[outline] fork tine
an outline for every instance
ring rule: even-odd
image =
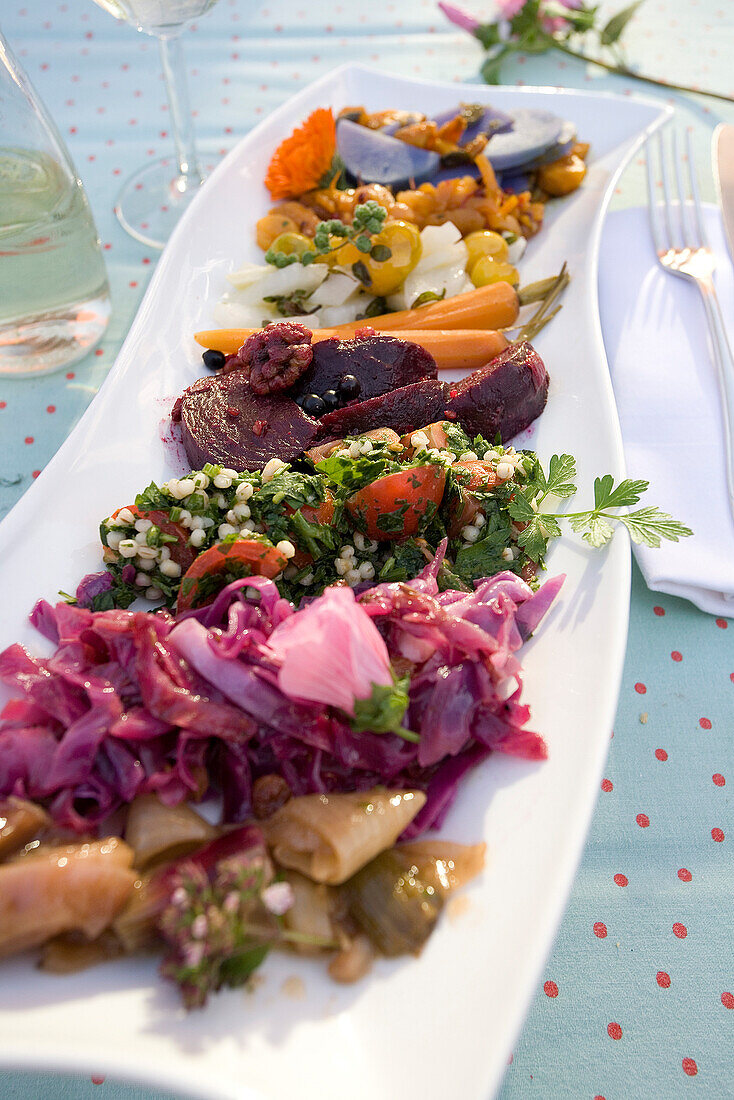
[[[652,139],[647,139],[646,166],[649,216],[651,232],[655,249],[658,254],[664,253],[668,247],[663,239],[660,205],[657,200],[655,189],[652,146]]]
[[[674,233],[672,218],[672,205],[669,180],[665,154],[662,137],[662,133],[658,131],[658,143],[662,184],[664,200],[663,209],[664,220],[667,231],[669,249],[679,247],[679,237],[676,231]]]
[[[686,147],[690,188],[693,201],[693,214],[698,237],[698,244],[702,247],[709,247],[707,237],[703,223],[700,196],[694,162],[693,155],[691,133],[689,129],[686,133]]]
[[[678,199],[678,212],[682,235],[683,247],[695,248],[699,246],[696,240],[696,231],[691,218],[687,198],[687,194],[683,182],[681,159],[679,155],[678,133],[674,130],[672,136],[672,154]]]

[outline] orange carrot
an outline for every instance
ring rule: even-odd
[[[506,328],[514,324],[519,312],[519,303],[516,291],[507,282],[496,282],[417,309],[404,310],[342,325],[328,331],[342,339],[351,337],[359,329],[369,326],[381,332],[401,332],[405,330],[445,330],[454,329],[493,330]],[[219,350],[227,354],[235,352],[256,329],[224,329],[198,332],[194,337],[202,346]]]
[[[483,366],[507,347],[508,341],[504,334],[495,330],[449,329],[423,330],[396,330],[396,335],[403,340],[420,345],[434,357],[438,370],[473,370]],[[260,330],[250,329],[218,330],[196,333],[196,340],[203,346],[230,354],[237,351],[249,336]],[[313,342],[334,338],[345,338],[341,328],[317,330],[313,331]]]

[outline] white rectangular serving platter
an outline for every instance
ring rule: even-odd
[[[595,553],[574,537],[562,540],[549,555],[549,575],[568,574],[560,597],[541,630],[521,654],[526,670],[524,699],[532,705],[532,725],[547,739],[550,760],[540,765],[496,755],[467,780],[442,832],[461,842],[487,841],[487,870],[445,917],[420,958],[381,962],[361,985],[343,988],[328,981],[323,964],[282,957],[268,959],[256,990],[220,993],[204,1011],[185,1015],[173,991],[157,979],[154,959],[124,960],[66,978],[43,975],[27,957],[0,966],[0,1065],[115,1074],[214,1100],[367,1100],[400,1098],[486,1100],[496,1090],[555,934],[584,844],[613,722],[625,650],[629,596],[629,545],[619,534],[607,550]],[[573,278],[561,313],[536,342],[552,377],[547,410],[518,444],[536,448],[544,460],[563,451],[577,456],[581,502],[590,501],[594,475],[623,475],[621,442],[601,337],[597,305],[597,262],[602,219],[616,180],[635,150],[672,112],[653,100],[552,89],[503,88],[406,80],[358,66],[341,67],[293,97],[243,139],[214,172],[175,232],[163,255],[114,368],[84,417],[35,483],[0,526],[0,647],[19,640],[39,653],[45,647],[25,621],[35,599],[73,590],[83,574],[100,568],[98,522],[149,482],[182,473],[175,450],[165,443],[171,400],[204,371],[192,332],[212,326],[211,309],[226,287],[225,273],[246,259],[257,259],[253,223],[270,205],[261,180],[275,145],[316,107],[362,104],[373,110],[394,106],[434,113],[463,101],[546,108],[574,122],[591,149],[587,179],[574,196],[549,206],[547,222],[522,261],[523,283],[554,273],[566,260]]]

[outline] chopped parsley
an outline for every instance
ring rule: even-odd
[[[648,483],[626,479],[616,486],[610,474],[595,480],[593,507],[578,512],[559,512],[550,502],[560,505],[576,492],[574,458],[554,454],[545,471],[534,452],[522,451],[479,437],[471,440],[459,426],[441,422],[445,445],[401,450],[395,441],[357,436],[344,441],[335,452],[314,465],[306,459],[284,467],[266,482],[258,472],[235,475],[212,464],[180,481],[159,486],[152,482],[135,498],[136,511],[124,521],[118,513],[102,522],[100,532],[112,585],[94,597],[94,609],[128,606],[139,594],[174,607],[180,590],[184,598],[194,591],[197,605],[209,602],[227,583],[250,575],[251,566],[233,561],[224,571],[187,578],[186,566],[209,547],[254,539],[268,549],[279,544],[288,564],[275,579],[281,594],[297,604],[336,582],[352,585],[403,582],[420,573],[445,538],[448,551],[437,578],[441,589],[471,590],[478,580],[508,570],[534,582],[535,571],[543,567],[549,541],[560,536],[564,520],[592,546],[602,546],[611,538],[614,522],[624,524],[633,539],[656,547],[664,537],[675,541],[690,534],[689,529],[656,508],[644,507],[628,513],[616,511],[637,504]],[[184,564],[180,574],[164,563],[173,557]],[[134,524],[156,513],[144,533]],[[179,494],[184,483],[196,488],[181,500]],[[444,472],[427,477],[427,464]],[[429,499],[437,481],[444,489]]]

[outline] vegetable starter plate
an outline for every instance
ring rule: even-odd
[[[497,755],[468,777],[441,832],[449,839],[487,843],[486,871],[452,903],[420,957],[379,962],[365,981],[347,988],[331,983],[321,962],[271,955],[254,990],[220,992],[203,1011],[184,1013],[176,990],[156,977],[156,959],[122,959],[66,978],[41,973],[26,956],[3,963],[0,972],[0,1065],[118,1075],[214,1100],[272,1100],[395,1097],[486,1099],[497,1088],[560,921],[594,807],[615,711],[625,649],[629,598],[630,556],[626,535],[619,530],[607,550],[595,552],[573,534],[558,541],[549,554],[548,575],[568,574],[562,591],[539,632],[520,653],[525,669],[524,699],[532,708],[531,726],[546,737],[550,759],[540,765]],[[624,476],[621,442],[597,309],[597,263],[602,220],[617,177],[639,146],[672,112],[651,99],[553,89],[503,88],[407,80],[359,66],[343,66],[300,92],[249,133],[217,167],[179,225],[160,261],[120,354],[97,398],[54,458],[0,527],[0,647],[19,640],[39,654],[46,643],[26,623],[34,601],[74,589],[83,574],[101,568],[98,523],[145,485],[183,473],[183,455],[171,442],[168,415],[175,396],[204,372],[193,331],[212,327],[212,308],[226,287],[225,273],[245,260],[260,258],[254,240],[255,221],[271,204],[261,181],[275,146],[316,107],[365,104],[371,111],[396,106],[433,114],[462,102],[483,101],[500,109],[543,108],[575,123],[580,139],[591,142],[588,174],[579,192],[546,208],[546,223],[520,263],[523,284],[557,272],[565,259],[573,276],[561,312],[535,342],[552,378],[547,409],[516,445],[535,448],[545,464],[554,452],[576,455],[579,474],[575,508],[590,506],[595,475]]]

